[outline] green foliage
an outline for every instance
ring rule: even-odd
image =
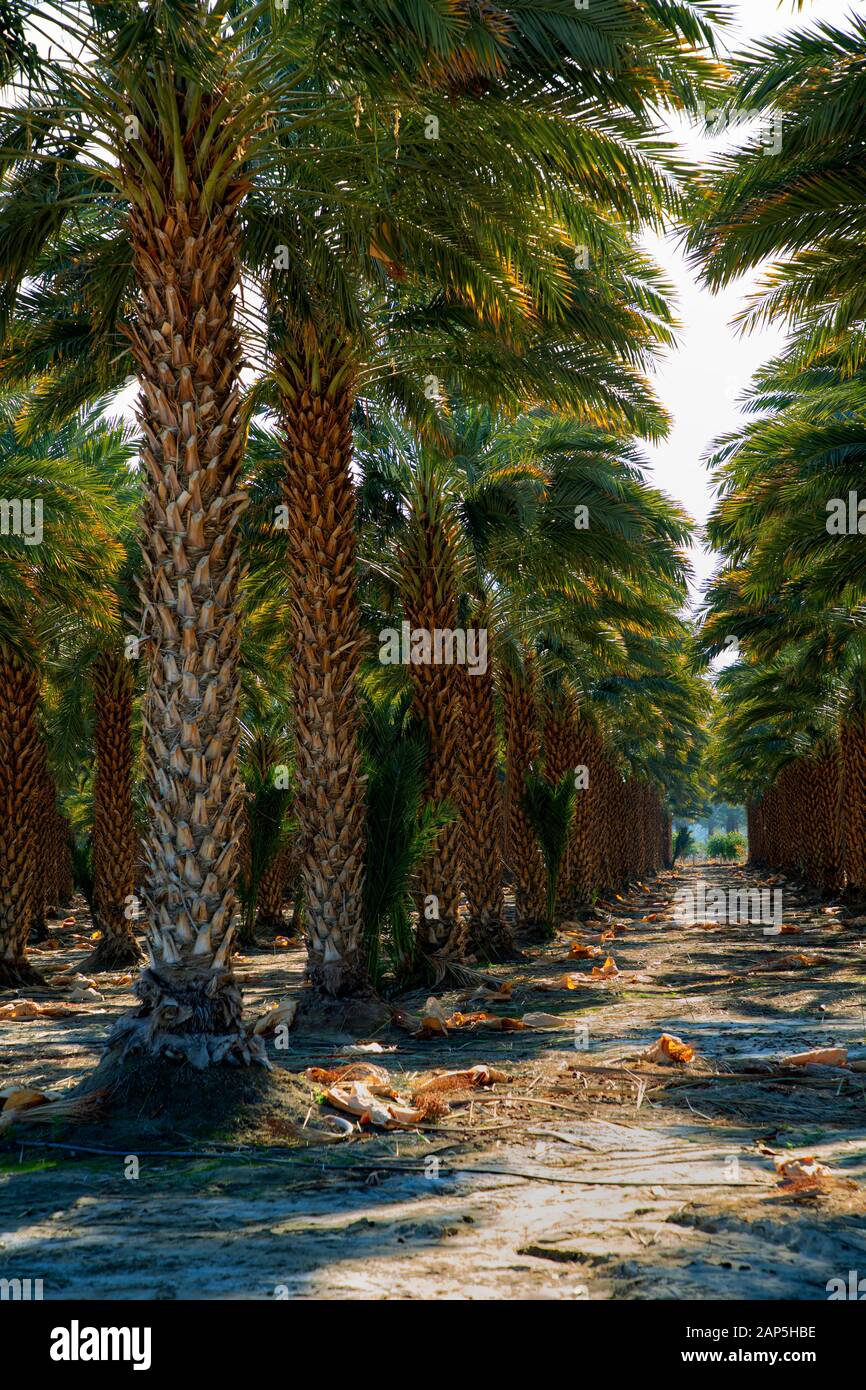
[[[83,837],[79,836],[71,836],[72,872],[74,887],[84,898],[92,916],[94,912],[94,882],[92,862],[92,837],[88,835]]]
[[[745,851],[745,839],[738,831],[723,833],[715,833],[708,838],[707,847],[707,853],[710,858],[720,858],[726,861],[734,861],[741,858]]]
[[[676,863],[679,858],[683,858],[694,853],[696,848],[693,833],[688,826],[683,825],[677,828],[673,839],[672,856],[672,865]]]
[[[560,872],[567,845],[577,794],[574,773],[569,769],[557,785],[553,786],[539,773],[531,771],[527,774],[523,799],[523,808],[535,832],[545,865],[546,877],[546,922],[551,935],[555,929],[557,893]]]
[[[278,707],[269,720],[259,725],[251,716],[244,729],[244,778],[247,791],[248,873],[237,885],[242,907],[240,939],[249,945],[254,942],[254,923],[262,879],[295,827],[288,813],[292,803],[292,789],[282,784],[283,770],[288,768],[288,752],[281,712]],[[280,781],[277,785],[278,769]]]
[[[380,984],[388,964],[398,978],[406,976],[412,968],[414,944],[410,918],[414,869],[432,852],[441,831],[454,817],[450,808],[423,801],[426,748],[424,738],[410,721],[411,691],[403,691],[394,698],[368,693],[365,697],[361,742],[367,778],[365,874],[363,906],[364,949],[371,980]]]

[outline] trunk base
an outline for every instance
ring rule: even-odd
[[[7,989],[16,989],[22,986],[44,986],[46,982],[43,976],[26,961],[11,962],[7,961],[0,961],[0,990]]]
[[[300,995],[298,1011],[292,1030],[293,1035],[307,1033],[318,1035],[331,1032],[348,1033],[361,1038],[371,1036],[390,1021],[390,1009],[368,983],[351,996],[340,999],[325,996],[314,987],[308,988]]]
[[[29,944],[41,944],[48,940],[50,936],[44,916],[42,916],[31,923],[28,939]]]
[[[104,1110],[92,1128],[84,1121],[69,1127],[72,1140],[125,1149],[130,1155],[151,1143],[158,1148],[167,1142],[221,1143],[247,1141],[251,1127],[255,1128],[270,1113],[302,1121],[308,1104],[308,1086],[302,1091],[295,1078],[282,1071],[270,1071],[262,1067],[219,1066],[203,1071],[186,1062],[164,1057],[123,1055],[111,1050],[74,1091],[79,1097],[104,1092]]]
[[[318,955],[313,955],[308,966],[309,979],[314,988],[332,999],[338,999],[363,996],[372,992],[365,968],[359,958],[355,959],[340,957],[328,962]]]
[[[470,955],[482,959],[488,959],[499,962],[523,960],[525,955],[516,948],[512,934],[508,924],[502,921],[484,921],[470,918],[468,929],[468,951]]]
[[[134,939],[112,936],[104,936],[89,956],[82,961],[79,970],[86,973],[94,973],[113,970],[120,967],[131,966],[138,967],[141,963],[141,953]]]
[[[163,976],[154,968],[143,970],[134,990],[142,1004],[140,1009],[119,1019],[109,1036],[108,1047],[122,1058],[133,1052],[187,1062],[199,1071],[220,1063],[270,1065],[262,1038],[245,1032],[241,1020],[241,991],[230,971],[197,966],[191,962],[182,967],[174,966]]]

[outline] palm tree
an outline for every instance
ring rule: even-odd
[[[3,751],[0,779],[4,815],[0,831],[0,987],[30,982],[36,975],[26,958],[26,942],[33,918],[44,906],[42,891],[51,826],[56,810],[40,720],[40,658],[68,624],[101,623],[106,632],[112,620],[111,579],[122,553],[113,536],[119,518],[110,489],[111,469],[100,469],[88,442],[88,425],[74,424],[48,438],[27,434],[17,420],[23,403],[6,398],[0,407],[0,491],[4,496],[3,545],[0,555],[0,745]],[[113,455],[112,468],[117,465],[118,436],[109,432],[106,452]]]
[[[97,370],[117,326],[119,306],[140,393],[141,459],[145,493],[141,533],[145,575],[141,588],[147,635],[148,688],[142,705],[148,813],[144,894],[151,959],[137,986],[142,1009],[119,1026],[118,1041],[159,1053],[169,1033],[173,1052],[185,1051],[198,1063],[261,1054],[260,1044],[246,1039],[240,1025],[241,999],[229,963],[243,789],[239,771],[239,556],[235,532],[246,501],[241,479],[245,426],[240,409],[241,348],[234,310],[241,265],[239,209],[250,187],[245,167],[255,154],[267,112],[295,81],[282,54],[250,32],[256,15],[185,0],[142,7],[124,0],[109,12],[83,4],[73,17],[57,8],[60,57],[44,61],[35,95],[24,90],[22,107],[7,110],[2,144],[8,172],[3,216],[15,217],[11,200],[23,192],[32,212],[56,174],[54,210],[37,235],[9,250],[2,273],[10,294],[58,243],[70,218],[79,214],[89,243],[81,273],[91,302],[105,304],[106,276],[114,288],[98,354],[84,387],[106,380]],[[40,14],[25,5],[31,23],[40,28]],[[92,57],[85,66],[77,59],[82,46]]]
[[[851,13],[843,30],[827,23],[760,41],[734,63],[734,79],[726,104],[731,111],[764,116],[747,140],[720,155],[704,201],[698,203],[688,241],[708,283],[716,288],[752,269],[762,267],[762,282],[743,318],[754,322],[772,317],[800,323],[814,345],[834,343],[863,321],[865,311],[863,243],[866,228],[860,186],[863,141],[866,134],[862,56],[866,27],[863,17]]]

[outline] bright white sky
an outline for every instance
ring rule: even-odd
[[[649,235],[644,242],[676,288],[682,329],[679,348],[664,359],[654,374],[655,390],[675,422],[667,441],[648,448],[653,464],[653,481],[683,504],[700,525],[705,521],[713,501],[710,478],[702,460],[712,440],[736,427],[741,418],[736,399],[760,364],[778,352],[785,338],[780,328],[770,327],[744,335],[731,328],[731,321],[755,284],[755,276],[745,277],[715,296],[702,288],[673,240]],[[731,50],[749,46],[750,42],[763,36],[806,26],[819,19],[844,28],[846,16],[862,12],[862,0],[811,0],[798,13],[789,0],[732,0],[729,7],[738,17],[727,41]],[[728,137],[704,138],[694,126],[685,121],[675,129],[688,156],[699,161],[726,141],[742,138],[743,127]],[[696,546],[692,556],[697,584],[702,585],[715,569],[716,559],[708,550]]]

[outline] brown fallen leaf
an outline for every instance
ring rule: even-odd
[[[569,958],[572,960],[590,960],[591,956],[602,955],[602,947],[585,947],[578,941],[573,941],[569,950]]]
[[[842,1178],[812,1156],[792,1158],[774,1157],[774,1165],[781,1182],[783,1191],[790,1193],[812,1193],[823,1190],[838,1188],[855,1191],[858,1185],[852,1180]]]
[[[324,1093],[325,1099],[336,1108],[356,1116],[361,1124],[370,1124],[387,1129],[411,1128],[423,1120],[429,1112],[422,1108],[412,1106],[401,1102],[391,1103],[377,1098],[362,1081],[352,1081],[327,1088]]]
[[[605,977],[609,978],[619,974],[618,968],[612,956],[608,955],[602,967],[593,967],[592,972],[592,977]]]
[[[281,1001],[273,1006],[255,1020],[252,1031],[254,1035],[264,1035],[274,1031],[279,1026],[291,1027],[297,1012],[297,1000],[290,999]]]
[[[639,1055],[641,1059],[663,1065],[686,1065],[692,1061],[696,1055],[695,1048],[673,1035],[662,1033],[657,1041]]]
[[[27,1109],[49,1103],[51,1098],[42,1092],[25,1087],[12,1087],[0,1093],[3,1103],[0,1108],[3,1112],[18,1109]]]
[[[38,1004],[31,1000],[21,999],[5,1005],[0,1005],[0,1021],[20,1021],[34,1019],[42,1017],[51,1018],[61,1018],[73,1016],[78,1010],[64,1004]]]
[[[570,1020],[554,1014],[541,1012],[523,1013],[522,1023],[526,1028],[539,1029],[558,1028]]]
[[[810,1065],[821,1065],[841,1067],[845,1067],[847,1063],[847,1048],[841,1047],[824,1047],[788,1056],[783,1059],[783,1065],[803,1066]]]
[[[432,1093],[440,1093],[479,1087],[487,1087],[499,1082],[506,1082],[507,1074],[485,1064],[478,1064],[468,1069],[439,1073],[419,1084],[413,1090],[413,1099]]]
[[[290,943],[288,938],[284,936],[276,936],[273,941],[274,946],[281,949],[288,947]]]
[[[102,1108],[109,1094],[109,1089],[106,1088],[80,1096],[63,1097],[30,1106],[4,1108],[0,1114],[0,1134],[15,1124],[35,1124],[53,1123],[57,1120],[76,1121],[94,1118]]]
[[[393,1097],[397,1094],[392,1085],[390,1076],[386,1069],[362,1061],[347,1064],[334,1068],[308,1067],[304,1073],[305,1077],[312,1082],[328,1086],[349,1081],[362,1081],[373,1094]]]

